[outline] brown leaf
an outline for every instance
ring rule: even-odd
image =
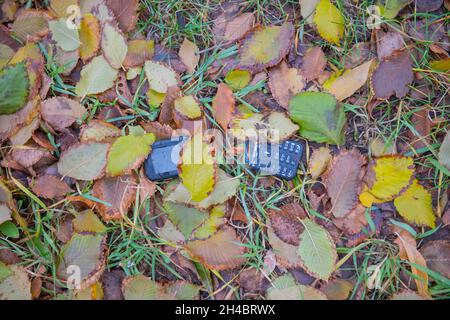
[[[416,246],[417,246],[415,238],[411,234],[405,230],[397,228],[398,234],[398,238],[393,241],[398,245],[400,250],[399,253],[400,258],[404,260],[409,260],[410,262],[427,268],[427,265],[425,259],[417,249]],[[428,289],[428,275],[427,273],[416,268],[411,265],[411,272],[418,278],[415,281],[417,287],[418,293],[426,297],[430,296]]]
[[[300,92],[304,89],[306,84],[303,76],[298,69],[293,68],[289,68],[286,62],[282,61],[279,65],[273,68],[269,72],[269,80],[268,84],[273,96],[282,107],[288,110],[290,99],[296,94]]]
[[[28,40],[34,42],[39,40],[46,35],[49,31],[48,22],[51,18],[49,14],[46,11],[34,9],[28,9],[20,11],[11,27],[12,35],[24,42]]]
[[[224,130],[227,130],[229,122],[233,119],[233,115],[235,108],[235,99],[232,91],[225,83],[219,83],[218,88],[216,95],[213,100],[212,104],[214,112],[214,116],[216,120]]]
[[[122,282],[125,277],[125,273],[120,269],[114,269],[114,270],[103,273],[101,280],[104,293],[104,300],[123,300],[122,286]]]
[[[151,181],[146,177],[143,167],[140,171],[139,178],[139,187],[138,185],[140,195],[140,199],[141,203],[146,200],[152,198],[156,190],[156,183],[152,181]]]
[[[439,240],[435,241],[431,241],[427,243],[419,250],[426,262],[428,268],[439,273],[445,277],[450,279],[450,272],[449,268],[450,262],[450,242],[446,240]]]
[[[383,61],[390,56],[396,51],[403,49],[405,46],[405,42],[401,34],[398,32],[391,31],[385,32],[379,29],[376,34],[377,42],[377,54],[379,61]]]
[[[320,291],[321,291],[326,295],[328,299],[333,300],[346,300],[349,296],[353,288],[353,283],[347,280],[341,279],[334,279],[329,281],[320,287]]]
[[[123,63],[126,68],[131,68],[141,66],[145,63],[146,60],[150,60],[153,56],[154,52],[154,40],[142,40],[136,39],[138,40],[130,40],[128,43],[128,48],[127,55]]]
[[[161,106],[159,115],[158,120],[161,124],[165,125],[170,124],[170,123],[173,119],[173,103],[175,99],[180,96],[179,95],[181,90],[177,87],[169,87],[166,94],[164,101]]]
[[[152,122],[141,122],[140,125],[148,133],[153,133],[157,139],[167,139],[171,138],[173,133],[173,129],[168,125],[162,124],[160,122],[154,121]]]
[[[335,156],[323,178],[328,194],[331,199],[332,207],[330,210],[336,218],[341,218],[347,214],[357,205],[359,193],[361,188],[361,184],[364,173],[362,168],[365,163],[365,159],[357,149],[354,149],[350,151],[342,151],[336,156]]]
[[[105,2],[108,7],[113,13],[116,18],[117,18],[119,26],[123,32],[127,32],[132,30],[135,28],[138,18],[138,14],[139,0],[129,0],[125,1],[121,0],[105,0]]]
[[[347,235],[354,235],[362,231],[366,227],[368,223],[365,217],[366,208],[362,205],[358,203],[355,208],[354,208],[348,213],[344,216],[340,218],[334,217],[332,220],[335,225]]]
[[[121,220],[125,216],[135,197],[136,191],[136,179],[131,175],[123,175],[125,176],[110,178],[104,178],[95,182],[93,189],[93,196],[109,204],[109,205],[98,203],[98,209],[100,213],[105,221],[114,220]]]
[[[412,61],[409,53],[406,49],[402,51],[397,51],[385,60],[380,63],[372,75],[371,80],[371,85],[376,99],[388,99],[395,94],[398,99],[404,97],[409,91],[409,86],[415,78],[412,69]]]
[[[303,58],[302,71],[307,81],[315,80],[322,74],[326,66],[327,62],[325,55],[321,47],[313,47],[307,51]]]
[[[129,107],[132,103],[133,99],[128,84],[125,73],[121,70],[118,75],[117,79],[113,87],[97,96],[99,100],[104,103],[109,102],[113,102],[117,101],[121,105],[125,107]]]
[[[417,12],[424,13],[435,11],[439,9],[442,5],[443,4],[443,0],[423,0],[421,1],[415,1],[415,7],[417,11]]]
[[[15,113],[8,115],[0,115],[0,143],[6,140],[15,134],[23,127],[33,119],[35,118],[38,112],[39,108],[40,101],[37,97],[27,103],[24,107]]]
[[[60,198],[73,190],[66,184],[66,183],[55,176],[51,175],[43,175],[34,180],[30,185],[33,192],[38,196],[43,198],[50,199]]]
[[[281,211],[273,210],[269,211],[269,216],[272,228],[277,237],[283,241],[289,244],[297,246],[299,245],[299,237],[302,232],[304,228],[300,220],[307,217],[306,213],[302,207],[297,203],[289,203],[291,204],[284,205],[281,209]]]
[[[199,261],[208,268],[219,271],[236,268],[245,263],[246,258],[241,256],[246,253],[246,249],[239,240],[233,228],[226,227],[220,230],[210,237],[204,240],[196,240],[188,242],[185,246],[186,249],[192,258]]]
[[[11,151],[11,155],[12,159],[22,166],[22,167],[27,168],[31,167],[40,161],[45,156],[51,154],[47,150],[36,147],[28,146],[19,146],[21,147],[16,147]]]
[[[408,133],[408,135],[411,139],[415,149],[419,149],[425,147],[430,143],[431,139],[430,135],[432,127],[431,121],[428,115],[428,108],[421,108],[421,109],[413,113],[411,120],[414,128],[417,132],[417,134],[410,130]]]
[[[225,32],[228,22],[232,20],[236,17],[239,12],[239,7],[236,3],[226,2],[221,4],[219,8],[220,12],[213,20],[214,24],[212,29],[215,41],[218,43],[223,41]]]
[[[243,13],[232,19],[226,22],[226,24],[223,37],[225,41],[234,42],[244,37],[246,33],[250,31],[253,27],[255,23],[255,17],[253,13]]]
[[[42,102],[41,107],[41,113],[43,118],[52,128],[56,130],[61,131],[70,126],[77,120],[81,120],[83,116],[86,112],[86,110],[79,102],[63,97],[56,97],[54,98],[48,99]]]
[[[200,59],[199,50],[196,44],[190,41],[186,38],[185,38],[179,49],[179,56],[181,60],[187,68],[187,72],[193,74],[198,64]]]

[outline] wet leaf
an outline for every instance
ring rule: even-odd
[[[80,43],[80,57],[85,63],[96,55],[100,47],[100,26],[98,21],[96,17],[90,13],[85,15],[84,15],[80,23],[79,35]]]
[[[181,60],[185,65],[187,69],[188,73],[194,73],[195,69],[197,66],[200,60],[199,49],[196,44],[190,41],[186,38],[185,38],[179,49],[179,55]]]
[[[151,150],[151,146],[155,140],[155,136],[150,133],[142,135],[131,135],[119,137],[111,146],[108,156],[108,162],[106,170],[107,174],[111,176],[117,176],[125,174],[129,174],[132,170],[139,168],[147,157]]]
[[[120,32],[118,28],[109,23],[105,23],[103,26],[101,42],[101,46],[103,54],[105,58],[114,69],[120,69],[127,55],[128,47],[126,40]]]
[[[215,97],[212,104],[214,112],[214,116],[216,120],[224,130],[228,130],[228,125],[233,118],[233,116],[235,109],[235,99],[232,91],[225,83],[220,83]]]
[[[432,199],[429,192],[415,180],[414,180],[411,186],[402,194],[397,198],[394,201],[395,206],[400,215],[408,222],[421,226],[429,226],[430,228],[434,228],[436,218],[433,211],[432,204]]]
[[[362,186],[362,179],[364,175],[363,166],[365,163],[365,159],[357,149],[354,149],[350,151],[341,151],[333,160],[330,164],[330,168],[323,177],[323,179],[327,192],[331,199],[332,206],[330,210],[336,218],[341,218],[347,214],[358,204],[359,200],[358,196]]]
[[[341,37],[343,37],[345,29],[345,22],[344,17],[340,11],[332,4],[330,0],[320,0],[316,7],[316,11],[313,20],[317,28],[319,33],[322,38],[339,46]]]
[[[300,92],[305,88],[306,84],[305,80],[303,76],[298,69],[293,68],[289,68],[286,62],[282,61],[279,65],[271,69],[269,73],[269,80],[268,84],[272,94],[275,99],[280,105],[288,110],[289,102],[294,95]]]
[[[107,155],[110,145],[106,143],[99,143],[94,142],[90,143],[78,143],[62,153],[58,165],[58,172],[63,176],[71,177],[80,180],[86,180],[86,181],[98,179],[103,175],[107,160]]]
[[[253,31],[249,32],[243,41],[239,51],[239,69],[249,70],[255,73],[263,70],[263,69],[277,65],[289,51],[294,30],[292,23],[286,23],[280,26],[269,26],[263,27],[259,26],[253,29]]]
[[[135,198],[137,186],[135,176],[125,175],[124,176],[111,178],[103,178],[94,183],[93,192],[94,197],[102,201],[103,202],[97,204],[100,213],[104,221],[117,220],[121,220],[126,215],[131,204]]]
[[[80,40],[78,30],[69,28],[67,23],[67,19],[63,18],[62,19],[49,21],[49,28],[52,34],[52,38],[57,44],[60,47],[65,51],[74,51],[80,47]]]
[[[243,256],[247,250],[239,240],[233,228],[226,227],[205,240],[197,240],[188,242],[185,246],[186,249],[192,258],[199,261],[209,269],[217,270],[218,271],[232,269],[236,268],[244,264],[247,259]]]
[[[52,128],[56,130],[61,131],[70,126],[77,120],[81,120],[86,112],[86,110],[79,102],[63,97],[57,97],[49,99],[42,102],[41,107],[41,113],[43,118]]]
[[[67,281],[72,273],[71,268],[79,268],[80,274],[80,289],[84,289],[89,287],[98,281],[105,268],[106,256],[107,249],[106,246],[106,236],[97,234],[81,234],[75,233],[69,242],[62,247],[61,252],[61,257],[58,264],[57,271],[58,277],[62,280]]]
[[[398,98],[404,97],[409,91],[409,86],[414,79],[412,68],[412,61],[410,57],[410,53],[406,50],[398,51],[393,54],[381,62],[373,73],[371,79],[371,85],[374,93],[374,97],[378,99],[388,99],[394,95]]]
[[[6,67],[0,70],[0,115],[13,114],[25,106],[29,91],[29,79],[27,73],[26,66],[24,63],[20,63],[13,66]]]
[[[298,247],[298,254],[307,272],[318,279],[328,280],[334,270],[335,264],[337,257],[336,248],[332,239],[327,230],[320,226],[310,219],[301,220],[304,227],[304,230],[300,236],[300,243]]]
[[[326,93],[314,92],[304,92],[294,96],[290,103],[289,108],[292,119],[300,125],[300,134],[304,137],[320,143],[328,143],[341,145],[345,142],[344,131],[344,127],[346,120],[344,109],[340,106],[332,95]]]
[[[292,203],[283,206],[280,211],[276,210],[271,210],[269,213],[270,222],[273,230],[278,238],[284,242],[295,246],[299,246],[299,235],[303,232],[304,228],[300,220],[306,218],[306,213],[302,207],[297,203]]]
[[[48,199],[62,198],[62,197],[73,190],[69,187],[66,183],[55,176],[49,175],[43,175],[34,180],[31,186],[32,191],[38,196]]]
[[[84,66],[80,73],[81,77],[80,81],[76,85],[75,91],[78,96],[83,97],[90,94],[96,94],[101,93],[113,87],[115,81],[118,75],[118,71],[111,67],[107,61],[103,56],[99,56],[94,58],[90,63]]]
[[[191,195],[191,201],[200,202],[208,196],[214,188],[216,167],[214,161],[209,145],[202,141],[202,135],[195,135],[184,145],[181,157],[181,164],[179,167],[179,174],[183,185],[184,185]]]

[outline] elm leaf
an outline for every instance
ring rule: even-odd
[[[98,21],[96,17],[89,13],[84,15],[80,23],[79,37],[80,39],[80,56],[84,63],[96,55],[100,47],[100,26]]]
[[[92,94],[96,94],[101,93],[113,87],[115,81],[118,75],[118,71],[110,66],[106,59],[102,56],[98,56],[92,60],[89,64],[85,65],[81,71],[80,75],[81,75],[80,81],[76,84],[75,92],[78,96],[83,98],[87,95]]]
[[[12,114],[24,107],[28,96],[29,84],[29,80],[25,63],[20,63],[15,65],[3,68],[0,72],[0,115]]]
[[[105,23],[103,26],[101,45],[104,56],[111,66],[116,69],[120,69],[127,55],[128,47],[127,43],[123,35],[119,32],[118,28],[109,23]]]
[[[293,97],[290,102],[289,107],[291,118],[300,125],[300,134],[306,138],[321,143],[327,143],[341,145],[345,143],[344,129],[346,118],[343,107],[339,105],[334,97],[328,93],[314,92],[302,92]]]
[[[60,47],[65,51],[74,51],[80,47],[80,42],[78,30],[69,28],[67,23],[67,19],[61,18],[62,19],[54,20],[49,22],[49,28],[52,33],[52,38],[57,44]]]

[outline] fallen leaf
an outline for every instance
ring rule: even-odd
[[[173,69],[162,64],[157,62],[151,61],[145,61],[145,71],[147,79],[149,83],[149,87],[157,92],[162,93],[167,93],[170,87],[178,87],[178,82],[177,75]]]
[[[388,19],[394,19],[401,10],[406,6],[414,0],[379,0],[377,4],[380,6],[380,11],[382,16]]]
[[[353,283],[347,280],[341,279],[333,279],[326,283],[320,287],[320,291],[324,293],[330,301],[331,300],[347,300],[347,299],[350,295],[352,291],[354,286]]]
[[[233,118],[233,115],[235,111],[235,99],[232,91],[225,83],[219,83],[218,88],[216,95],[213,100],[212,105],[214,112],[214,116],[216,120],[224,130],[228,130],[228,125]]]
[[[413,159],[409,157],[397,156],[382,156],[369,163],[365,179],[368,184],[369,189],[361,193],[360,198],[361,203],[366,207],[370,207],[374,201],[381,202],[385,202],[390,201],[402,194],[411,184],[413,179],[414,167]]]
[[[373,73],[371,79],[371,86],[374,93],[374,98],[379,99],[388,99],[394,95],[398,98],[404,97],[409,91],[409,86],[414,79],[412,68],[412,61],[410,57],[410,53],[406,50],[401,51],[397,51],[381,62],[379,64]]]
[[[197,134],[187,141],[183,147],[181,155],[181,163],[179,167],[179,174],[182,182],[191,195],[191,201],[200,202],[206,198],[211,193],[214,188],[215,180],[215,174],[216,168],[212,153],[209,145],[202,141],[202,135]]]
[[[299,0],[301,16],[310,24],[314,23],[313,22],[314,13],[318,4],[320,0]]]
[[[199,210],[195,208],[190,208],[185,205],[167,202],[163,204],[168,216],[172,223],[183,235],[185,239],[189,239],[193,231],[198,227],[206,220],[208,216],[208,212]]]
[[[45,36],[49,32],[48,21],[50,20],[50,16],[43,10],[31,9],[21,10],[11,26],[11,34],[23,42],[25,42],[28,40],[35,42]]]
[[[445,58],[447,59],[437,60],[431,61],[429,65],[430,65],[431,68],[442,72],[449,72],[450,68],[450,58]]]
[[[376,34],[377,40],[377,55],[380,62],[391,56],[395,51],[401,50],[405,48],[405,41],[400,33],[392,31],[385,32],[379,29]]]
[[[227,73],[227,74],[224,80],[228,86],[234,90],[240,90],[244,88],[248,85],[249,85],[251,78],[251,73],[247,70],[232,70]]]
[[[237,16],[231,20],[227,21],[226,24],[223,39],[229,42],[234,42],[244,37],[253,27],[255,23],[255,17],[253,13],[247,12],[248,13],[243,13]]]
[[[188,242],[185,246],[185,248],[193,259],[199,261],[209,269],[212,269],[218,271],[232,269],[239,267],[245,263],[246,259],[243,255],[247,252],[246,248],[239,240],[233,228],[225,227],[206,240],[197,240]]]
[[[190,95],[186,96],[181,96],[174,100],[174,111],[175,111],[181,116],[190,120],[192,120],[199,119],[202,115],[203,114],[200,105],[194,97]]]
[[[41,107],[41,114],[43,118],[52,128],[56,130],[61,131],[70,126],[77,120],[81,120],[86,112],[86,109],[78,102],[74,100],[63,97],[56,97],[54,98],[48,99],[42,102]]]
[[[127,1],[119,0],[106,0],[105,3],[112,12],[115,18],[117,18],[119,26],[122,30],[124,32],[132,31],[135,27],[137,23],[138,19],[138,15],[139,1],[137,0],[131,0]]]
[[[435,217],[432,206],[432,199],[430,194],[424,187],[419,184],[417,180],[414,180],[411,186],[402,194],[394,200],[395,207],[399,213],[406,221],[421,226],[428,226],[431,228],[435,228]]]
[[[100,48],[100,43],[101,39],[100,34],[100,26],[98,21],[96,17],[90,13],[83,16],[80,23],[79,35],[80,43],[80,56],[84,63],[86,62],[95,56]]]
[[[0,115],[8,115],[17,112],[25,106],[29,92],[29,80],[25,63],[20,63],[15,65],[3,68],[0,72]]]
[[[186,38],[185,38],[179,49],[179,55],[181,60],[185,65],[187,69],[188,73],[194,73],[195,69],[197,66],[200,60],[199,49],[196,44],[190,41]]]
[[[329,148],[325,147],[321,147],[318,149],[314,150],[314,151],[308,163],[308,170],[312,178],[315,179],[319,178],[322,174],[327,168],[332,158]]]
[[[56,43],[60,47],[65,51],[74,51],[80,47],[80,42],[78,30],[70,28],[67,23],[67,19],[61,17],[61,19],[49,21],[49,28],[52,34],[52,38]]]
[[[349,70],[339,77],[332,82],[331,87],[327,90],[337,98],[337,100],[342,101],[347,98],[351,96],[363,86],[366,82],[369,76],[369,73],[373,64],[374,60],[371,60],[353,69]]]
[[[89,287],[98,281],[105,268],[107,251],[106,242],[106,236],[97,234],[81,234],[75,233],[69,242],[62,247],[61,252],[61,256],[57,268],[57,274],[60,279],[66,281],[70,281],[70,277],[73,272],[73,266],[78,267],[80,272],[80,280],[79,289],[84,289]]]
[[[121,133],[120,129],[113,125],[107,122],[93,119],[87,124],[82,126],[80,134],[80,141],[83,142],[92,142],[90,141],[100,142],[109,138],[120,137]]]
[[[109,23],[104,23],[102,31],[101,46],[103,54],[105,58],[113,68],[118,69],[122,68],[123,63],[127,55],[128,47],[126,40],[120,32],[118,28]]]
[[[419,250],[426,262],[427,267],[432,270],[439,273],[446,278],[450,278],[450,271],[448,267],[450,262],[450,245],[449,241],[443,240],[437,240],[428,242]]]
[[[38,147],[30,146],[18,146],[11,151],[11,155],[12,159],[25,168],[29,168],[37,163],[46,156],[50,155],[48,151],[44,149]]]
[[[68,10],[70,6],[74,6],[78,4],[78,0],[50,0],[50,5],[49,9],[56,17],[61,18],[68,18],[69,12]]]
[[[154,53],[154,40],[132,40],[128,42],[128,48],[127,55],[123,63],[124,67],[131,68],[141,66],[145,63],[145,61],[149,60],[153,57]]]
[[[22,267],[14,265],[9,265],[7,266],[0,262],[0,270],[6,269],[7,273],[0,278],[0,300],[32,300],[31,291],[31,284],[30,280],[28,276],[28,272]]]
[[[350,212],[358,204],[359,200],[358,196],[361,190],[362,184],[362,179],[364,175],[363,167],[365,163],[365,159],[357,149],[353,149],[350,151],[342,151],[336,156],[334,158],[330,164],[329,169],[323,176],[323,180],[332,204],[331,211],[336,218],[341,218]]]
[[[51,175],[44,175],[39,177],[32,182],[31,187],[32,191],[38,196],[43,198],[50,199],[60,198],[73,190],[69,187],[66,183],[55,176]]]
[[[327,300],[326,296],[318,290],[311,287],[297,284],[294,277],[290,274],[286,274],[279,277],[272,281],[271,286],[267,291],[266,296],[267,300]]]
[[[315,80],[322,74],[327,64],[327,60],[323,51],[321,47],[316,46],[316,47],[311,48],[304,54],[301,70],[307,81]]]
[[[110,176],[118,176],[131,173],[132,170],[139,168],[147,157],[151,150],[151,146],[155,140],[155,136],[150,133],[142,135],[131,135],[119,137],[111,146],[108,156],[108,163],[106,169],[106,173]]]
[[[441,164],[449,170],[450,170],[450,131],[448,131],[441,145],[440,150],[438,156],[439,163]]]
[[[304,231],[300,234],[300,242],[297,251],[305,269],[309,274],[315,277],[326,281],[330,277],[334,270],[335,264],[337,258],[336,247],[328,231],[323,228],[310,219],[300,220],[304,227]]]
[[[107,231],[107,229],[97,216],[92,210],[89,209],[82,212],[76,214],[76,218],[72,220],[73,230],[78,233],[103,233]]]
[[[313,20],[317,28],[319,33],[322,38],[339,46],[341,37],[343,37],[345,29],[345,22],[344,17],[340,11],[332,4],[330,0],[320,0],[316,7],[315,14]]]
[[[399,230],[398,234],[398,238],[393,241],[398,245],[400,250],[399,254],[401,259],[408,260],[412,263],[427,268],[426,261],[417,249],[416,246],[416,241],[412,235],[408,232],[404,230]],[[428,274],[425,272],[420,270],[413,266],[411,266],[411,271],[417,278],[414,279],[416,284],[418,293],[428,298],[430,295],[428,287]]]
[[[269,220],[267,223],[267,234],[268,240],[276,257],[277,262],[278,264],[287,268],[298,268],[303,266],[302,262],[299,257],[297,251],[298,246],[287,243],[281,240],[275,233],[271,225]]]
[[[430,135],[432,128],[432,122],[429,117],[427,108],[421,108],[412,114],[411,120],[414,130],[409,130],[408,135],[411,139],[413,143],[413,147],[416,149],[427,147],[430,143],[431,138]]]
[[[84,180],[86,181],[98,179],[103,175],[107,162],[107,155],[110,145],[106,143],[99,143],[93,142],[91,143],[78,143],[62,153],[58,165],[58,172],[63,176],[71,177],[80,180]]]
[[[102,201],[102,203],[98,203],[98,209],[104,221],[117,220],[122,220],[126,215],[131,204],[135,197],[137,187],[136,180],[133,175],[123,175],[125,176],[110,178],[102,178],[94,183],[93,192],[93,196]]]
[[[118,75],[118,71],[111,67],[107,61],[103,56],[98,56],[93,59],[90,63],[84,66],[80,73],[81,77],[80,81],[76,85],[75,91],[78,96],[83,98],[87,95],[92,94],[96,94],[101,93],[113,87],[115,81]]]
[[[328,143],[340,145],[345,143],[344,128],[346,117],[343,107],[339,105],[334,97],[328,93],[312,92],[302,92],[293,97],[289,107],[291,118],[300,125],[300,134],[304,137],[320,143]]]
[[[432,12],[438,10],[442,5],[443,4],[443,0],[429,0],[425,1],[416,1],[415,3],[415,7],[417,11],[423,13],[423,12],[427,13],[428,12]]]
[[[282,61],[280,64],[273,68],[269,72],[269,80],[268,84],[274,98],[280,105],[288,110],[289,102],[294,95],[300,92],[305,88],[306,84],[304,78],[298,69],[293,68],[289,68],[285,61]]]
[[[294,30],[292,23],[286,23],[280,26],[268,26],[264,27],[260,26],[254,28],[244,39],[239,49],[239,69],[249,70],[255,73],[263,70],[263,69],[277,65],[286,55],[290,48]]]
[[[394,294],[391,298],[390,300],[416,300],[414,301],[421,300],[429,300],[429,298],[423,296],[415,292],[408,289],[406,289],[402,291]]]
[[[280,211],[275,210],[271,210],[269,213],[270,222],[273,231],[280,240],[291,245],[298,246],[299,244],[299,235],[303,232],[304,228],[299,219],[307,218],[306,213],[302,207],[297,203],[292,203],[283,206]]]

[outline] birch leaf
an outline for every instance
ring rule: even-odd
[[[73,51],[79,48],[80,44],[79,34],[77,29],[73,29],[69,28],[66,19],[62,18],[62,19],[50,21],[49,24],[49,28],[52,34],[52,38],[57,44],[60,47],[65,51]]]

